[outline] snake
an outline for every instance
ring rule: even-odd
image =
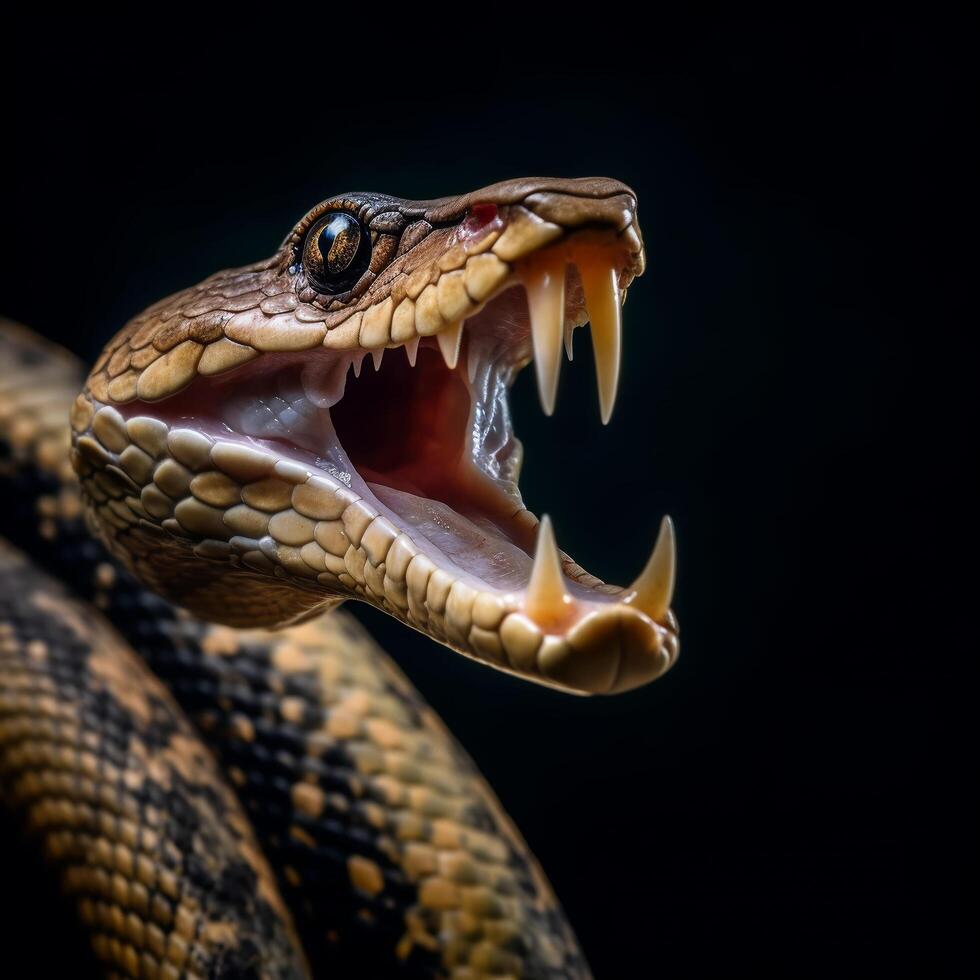
[[[88,371],[74,355],[17,323],[0,320],[0,800],[37,851],[80,928],[91,970],[110,977],[317,977],[586,978],[590,968],[542,869],[471,759],[397,666],[341,604],[357,599],[472,660],[538,684],[579,695],[616,694],[662,677],[678,658],[678,623],[671,606],[677,562],[673,525],[665,518],[646,566],[627,588],[603,583],[558,549],[550,522],[525,508],[517,483],[524,449],[513,431],[508,396],[518,372],[533,363],[542,409],[553,412],[562,360],[572,357],[575,331],[590,324],[601,418],[609,421],[619,384],[625,292],[646,264],[634,191],[611,178],[521,178],[426,202],[356,191],[325,199],[302,216],[270,258],[216,274],[149,307],[116,332]]]

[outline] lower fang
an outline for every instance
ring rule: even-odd
[[[533,568],[524,596],[524,607],[528,616],[537,623],[546,624],[561,620],[567,612],[571,598],[566,591],[562,576],[559,555],[549,517],[544,514],[538,528],[538,537]]]
[[[676,545],[673,524],[669,517],[665,516],[662,521],[656,544],[643,571],[631,587],[632,594],[625,600],[657,622],[663,622],[669,610],[673,594],[676,575]]]

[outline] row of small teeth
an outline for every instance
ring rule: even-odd
[[[611,257],[623,258],[634,271],[642,271],[643,253],[638,231],[632,223],[616,234],[580,232],[567,236],[567,230],[517,206],[503,230],[494,230],[475,240],[459,240],[436,261],[426,263],[398,278],[385,299],[328,327],[329,314],[288,294],[267,295],[256,305],[250,303],[265,292],[257,288],[238,296],[228,319],[223,308],[230,303],[217,286],[206,290],[180,311],[192,336],[164,350],[149,343],[162,324],[151,317],[117,348],[105,351],[105,362],[89,381],[89,390],[97,400],[122,404],[132,400],[158,401],[179,391],[197,376],[218,376],[268,352],[293,353],[321,348],[339,353],[370,351],[378,362],[385,348],[404,346],[410,360],[415,361],[420,337],[434,337],[448,364],[457,364],[464,323],[512,285],[524,284],[531,312],[533,343],[543,407],[550,413],[554,406],[562,342],[571,357],[571,332],[577,324],[564,322],[564,271],[569,264],[578,267],[588,313],[592,320],[602,416],[607,421],[612,410],[618,379],[620,342],[619,288]],[[220,312],[222,336],[213,340],[195,332],[194,320]],[[214,324],[200,324],[208,334]]]
[[[616,269],[599,252],[571,254],[565,249],[550,249],[518,264],[516,276],[526,291],[537,382],[542,406],[547,416],[554,412],[563,348],[568,359],[572,360],[572,336],[575,324],[565,318],[566,267],[575,260],[591,325],[602,422],[609,423],[617,393],[621,352],[621,299]],[[370,354],[375,370],[380,369],[386,346],[343,355],[324,377],[316,377],[317,366],[312,364],[304,376],[304,384],[312,400],[321,407],[330,407],[342,399],[349,369],[358,377],[364,360]],[[458,366],[466,319],[445,326],[433,335],[447,367],[452,371]],[[420,336],[416,334],[396,347],[403,346],[411,367],[416,365]],[[472,383],[476,374],[479,358],[470,355],[466,371]]]

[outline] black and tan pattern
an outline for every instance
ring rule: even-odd
[[[91,936],[91,950],[108,974],[137,977],[304,977],[308,973],[279,890],[245,815],[204,746],[160,682],[92,610],[70,600],[58,584],[37,571],[18,553],[0,542],[0,794],[5,804],[21,814],[27,831],[38,842]]]
[[[221,660],[205,704],[187,693],[189,708],[210,741],[219,746],[226,769],[254,820],[274,838],[269,850],[283,873],[285,894],[296,893],[317,908],[347,908],[326,937],[334,956],[354,967],[374,941],[375,972],[383,976],[399,961],[444,965],[451,976],[584,976],[586,970],[548,883],[481,776],[414,689],[350,616],[336,614],[293,629],[284,637],[212,627],[201,643],[209,658]],[[302,902],[297,910],[305,932],[322,928],[321,913],[305,916]]]

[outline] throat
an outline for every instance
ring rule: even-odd
[[[491,366],[480,363],[448,369],[438,348],[422,344],[413,367],[401,351],[388,351],[377,370],[366,360],[358,377],[349,378],[343,399],[330,410],[336,437],[357,473],[378,501],[399,518],[399,523],[422,536],[463,571],[502,589],[516,588],[526,580],[530,561],[523,525],[513,519],[523,508],[516,481],[521,447],[512,434],[506,404],[506,381],[497,378]]]
[[[471,396],[462,377],[445,366],[438,352],[426,347],[419,349],[415,368],[400,351],[390,351],[376,371],[368,360],[362,367],[359,377],[349,379],[343,399],[330,410],[336,436],[356,470],[366,482],[466,506],[458,497],[457,474],[466,453],[471,412]]]

